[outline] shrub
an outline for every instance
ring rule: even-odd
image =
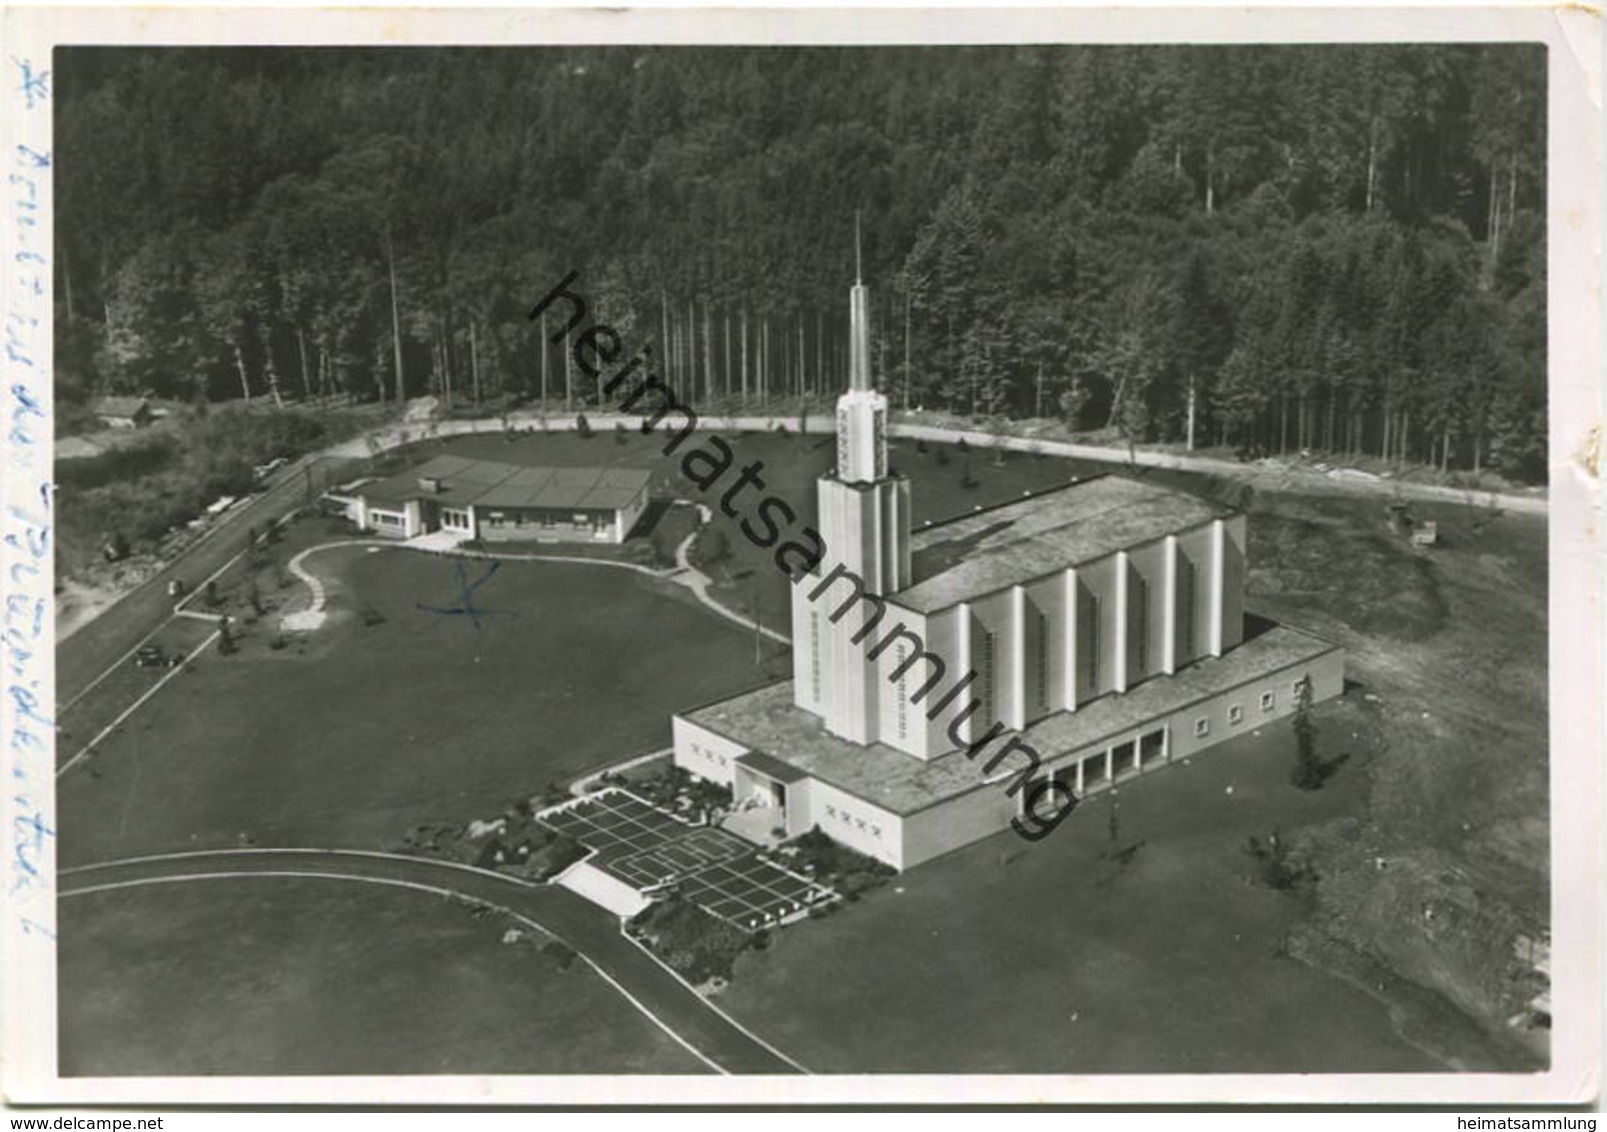
[[[689,556],[696,565],[702,568],[720,563],[729,559],[731,555],[728,537],[724,531],[718,528],[711,528],[702,532],[694,543]]]
[[[577,957],[577,953],[567,945],[557,940],[553,940],[545,944],[539,949],[542,954],[553,959],[559,971],[567,971],[573,964]]]
[[[677,972],[695,985],[717,976],[729,980],[736,957],[753,944],[753,937],[677,895],[648,906],[628,923],[630,928],[641,937]]]
[[[1246,851],[1257,862],[1260,879],[1271,888],[1284,891],[1309,887],[1317,879],[1310,867],[1294,859],[1286,842],[1281,839],[1277,831],[1273,831],[1265,841],[1253,835],[1247,838]]]
[[[543,849],[546,859],[539,873],[539,879],[545,880],[562,872],[586,855],[586,850],[580,843],[570,836],[560,833]]]
[[[818,825],[789,843],[797,852],[794,862],[799,867],[810,866],[821,879],[828,880],[840,889],[851,888],[860,891],[875,887],[897,873],[892,867],[837,842],[821,831]]]

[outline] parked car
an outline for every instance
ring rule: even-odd
[[[181,597],[186,593],[186,588],[182,579],[174,578],[169,581],[167,587],[167,594],[171,597]]]
[[[163,667],[170,668],[180,666],[183,662],[183,656],[177,653],[169,654],[159,646],[147,645],[136,650],[134,657],[134,663],[139,667]]]

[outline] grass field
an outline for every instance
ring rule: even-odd
[[[565,465],[615,465],[653,469],[654,492],[707,504],[715,514],[709,532],[719,531],[730,556],[707,568],[716,581],[713,596],[730,606],[750,613],[756,607],[764,624],[787,630],[789,583],[774,562],[774,549],[757,548],[741,531],[742,511],[735,519],[722,514],[719,498],[737,476],[732,470],[706,493],[680,472],[680,460],[698,440],[690,438],[674,457],[663,457],[664,436],[644,436],[633,428],[621,435],[606,429],[587,440],[570,433],[521,434],[509,439],[498,433],[420,442],[391,455],[385,467],[398,469],[445,451],[480,459]],[[890,443],[889,466],[912,479],[912,520],[916,526],[1006,502],[1034,492],[1111,470],[1114,466],[978,448],[966,452],[947,445],[895,440]],[[832,466],[836,443],[830,434],[720,433],[734,453],[733,470],[754,462],[763,463],[764,492],[753,489],[735,507],[750,507],[766,494],[787,501],[798,515],[794,529],[815,523],[817,478]],[[767,644],[766,653],[775,674],[786,675],[785,650]]]
[[[522,796],[590,768],[668,745],[671,712],[711,699],[752,678],[751,642],[738,628],[710,616],[679,589],[623,570],[552,563],[505,563],[485,580],[487,565],[431,556],[403,549],[336,548],[312,560],[314,568],[339,575],[344,589],[384,619],[375,625],[344,618],[304,657],[249,638],[233,657],[210,650],[100,746],[91,773],[70,773],[58,783],[63,863],[69,865],[168,849],[240,844],[376,848],[393,842],[417,822],[494,815]],[[433,611],[461,608],[466,578],[478,617]]]
[[[472,917],[466,908],[424,893],[337,880],[258,877],[147,886],[72,897],[61,902],[60,982],[67,988],[58,1013],[63,1076],[519,1073],[690,1073],[707,1071],[704,1065],[630,1005],[581,961],[562,968],[534,942],[500,943],[507,922],[495,916]]]
[[[1004,833],[905,874],[857,905],[779,933],[770,950],[744,956],[721,1003],[741,1020],[821,1070],[900,1072],[1148,1073],[1157,1072],[1374,1072],[1442,1069],[1442,1064],[1395,1036],[1383,1005],[1278,953],[1285,935],[1307,910],[1301,898],[1257,882],[1245,841],[1354,811],[1365,802],[1365,773],[1348,765],[1321,792],[1303,793],[1287,785],[1292,753],[1288,727],[1281,724],[1118,791],[1118,850],[1134,850],[1125,866],[1109,859],[1111,795],[1090,802],[1052,837],[1032,846]],[[1323,733],[1347,735],[1355,713],[1346,705],[1321,712]]]

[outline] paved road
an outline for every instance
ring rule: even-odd
[[[296,462],[273,477],[267,489],[220,519],[208,532],[152,577],[57,644],[57,705],[69,705],[97,678],[170,618],[174,601],[167,593],[168,581],[178,576],[193,588],[243,550],[246,529],[280,518],[304,502],[307,483],[305,468],[311,466],[315,491],[338,479],[351,464],[346,457],[313,456]]]
[[[518,914],[572,947],[648,1015],[713,1066],[732,1074],[796,1074],[804,1070],[737,1024],[621,935],[616,919],[580,897],[554,885],[536,885],[510,877],[440,861],[396,855],[335,850],[255,849],[194,852],[111,862],[62,871],[57,881],[63,898],[105,887],[248,875],[322,876],[435,889]]]
[[[1295,488],[1464,503],[1471,498],[1480,505],[1492,505],[1515,512],[1545,514],[1549,509],[1546,495],[1469,492],[1458,488],[1393,479],[1335,478],[1297,464],[1255,464],[1189,454],[1137,449],[1130,455],[1125,446],[1102,446],[1030,436],[1002,436],[982,430],[896,419],[888,423],[889,436],[953,443],[962,439],[974,447],[1030,452],[1117,465],[1127,464],[1227,476]],[[389,426],[370,435],[380,449],[388,449],[408,440],[502,431],[500,418],[442,420],[424,426],[417,422]],[[699,414],[699,428],[722,432],[771,431],[780,425],[796,432],[799,423],[795,414],[752,415]],[[575,415],[526,410],[510,414],[509,424],[520,429],[538,427],[559,432],[574,429]],[[605,432],[619,422],[635,428],[642,418],[633,414],[587,412],[592,428]],[[805,419],[804,432],[829,434],[836,429],[833,414],[816,410]],[[330,450],[328,454],[355,457],[368,453],[370,441],[359,437]],[[671,431],[682,423],[678,414],[668,417],[661,427]]]

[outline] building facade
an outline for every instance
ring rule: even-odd
[[[828,553],[814,574],[794,582],[792,597],[793,678],[675,717],[675,763],[732,788],[739,807],[773,810],[772,823],[792,837],[813,827],[894,867],[907,868],[1009,827],[1032,797],[1011,783],[1038,772],[1079,798],[1159,769],[1294,711],[1302,684],[1315,702],[1343,693],[1343,653],[1328,641],[1245,616],[1246,518],[1233,508],[1136,479],[1105,475],[912,532],[909,516],[910,484],[887,463],[885,399],[869,387],[867,290],[857,282],[851,293],[852,348],[849,389],[837,404],[837,466],[818,481],[819,528]],[[1001,755],[977,762],[978,745],[1012,737],[1035,753],[1025,775]]]
[[[463,537],[488,541],[514,540],[624,542],[648,503],[650,474],[645,469],[528,466],[440,455],[411,471],[360,486],[349,514],[360,528],[382,535],[408,539],[440,529],[460,533]]]

